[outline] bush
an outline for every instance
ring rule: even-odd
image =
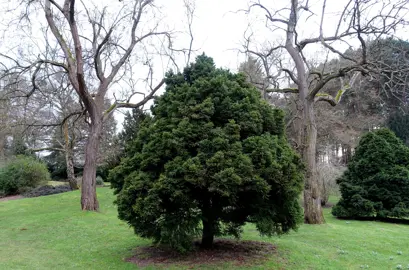
[[[116,201],[120,219],[127,221],[141,237],[150,238],[156,243],[166,243],[182,252],[191,247],[193,238],[202,235],[202,246],[206,248],[211,247],[215,236],[228,235],[239,237],[243,225],[248,222],[256,224],[258,231],[264,235],[281,234],[297,228],[298,223],[302,220],[302,211],[298,201],[303,183],[303,167],[299,157],[291,148],[286,139],[284,129],[283,112],[273,108],[261,99],[259,92],[247,82],[244,74],[233,74],[226,70],[216,69],[211,58],[202,55],[181,74],[167,73],[165,94],[156,100],[152,110],[153,118],[142,123],[136,137],[127,148],[127,156],[122,160],[121,164],[110,172],[110,181],[118,196]]]
[[[82,177],[83,179],[82,175],[77,175],[75,179],[76,179],[78,187],[80,188],[82,185]]]
[[[23,194],[26,197],[35,197],[44,196],[62,193],[70,191],[72,191],[72,189],[67,185],[61,185],[57,186],[45,185],[46,186],[41,186],[33,189],[28,192]]]
[[[50,175],[45,164],[39,161],[32,157],[22,156],[18,156],[10,161],[4,168],[0,169],[0,189],[7,195],[12,195],[21,193],[25,192],[29,189],[36,187],[41,184],[50,180]]]
[[[382,218],[389,217],[403,218],[409,216],[409,148],[404,145],[390,130],[382,129],[364,135],[360,141],[353,157],[349,163],[347,171],[337,181],[339,184],[342,197],[336,206],[333,207],[332,214],[338,217],[349,218],[374,217]]]
[[[98,175],[96,178],[96,185],[101,186],[105,185],[104,184],[103,178],[102,177]]]
[[[335,166],[332,164],[320,164],[317,169],[318,173],[319,181],[321,188],[321,195],[322,199],[321,203],[323,207],[324,206],[328,203],[329,197],[331,195],[338,195],[340,194],[339,189],[339,187],[336,181],[342,174],[345,170],[345,167],[339,166]]]

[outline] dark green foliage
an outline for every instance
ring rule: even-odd
[[[29,151],[27,146],[26,145],[26,139],[23,134],[17,133],[12,136],[12,138],[11,142],[6,145],[7,152],[6,150],[6,152],[8,156],[13,156],[22,155],[26,156],[35,157],[35,155],[30,151]]]
[[[409,146],[409,114],[400,110],[399,110],[394,113],[390,115],[389,116],[387,120],[387,127],[393,131],[396,135],[398,137],[408,146]]]
[[[44,156],[43,158],[46,163],[52,179],[55,180],[67,179],[67,166],[65,156],[65,152],[56,150],[51,150],[48,155]],[[55,148],[57,149],[62,148],[61,143],[63,139],[60,126],[54,132],[51,139],[51,148]]]
[[[23,155],[27,154],[27,148],[24,142],[24,140],[22,136],[17,135],[13,137],[13,140],[11,146],[11,154],[14,155]]]
[[[52,195],[67,192],[72,191],[72,190],[69,185],[60,185],[58,186],[46,185],[44,186],[40,186],[33,189],[28,192],[23,194],[25,198],[26,197],[36,197]]]
[[[103,178],[102,177],[98,175],[96,178],[96,185],[101,186],[105,185],[104,184]]]
[[[115,148],[115,149],[106,153],[102,153],[104,154],[103,160],[105,161],[101,164],[99,164],[96,171],[96,175],[101,177],[104,181],[107,181],[109,173],[109,171],[119,165],[123,150],[121,146],[118,145],[122,144],[122,142],[118,137],[116,134],[115,136],[112,140],[112,147]]]
[[[123,129],[113,141],[113,143],[119,145],[119,150],[112,155],[106,157],[104,163],[98,166],[96,174],[102,177],[105,181],[109,181],[108,174],[109,176],[109,171],[119,165],[121,159],[125,154],[125,153],[130,146],[130,144],[135,138],[138,132],[140,126],[144,121],[148,121],[152,118],[142,110],[138,108],[134,108],[131,112],[126,112],[124,121],[123,125]]]
[[[361,140],[351,161],[349,162],[347,171],[337,181],[340,186],[342,197],[338,204],[334,206],[332,212],[334,216],[346,218],[377,217],[383,218],[388,217],[409,217],[409,149],[389,129],[381,129],[364,135]]]
[[[59,151],[51,151],[52,153],[50,155],[43,157],[51,176],[51,179],[57,181],[66,181],[67,177],[67,169],[65,157],[63,152]],[[106,178],[108,173],[106,169],[101,169],[104,167],[98,167],[97,170],[97,175],[101,175],[103,178],[104,172]],[[78,166],[74,166],[74,171],[75,175],[82,175],[83,169],[83,167]],[[101,172],[99,171],[104,170]]]
[[[136,136],[140,126],[142,122],[146,119],[150,119],[150,116],[142,110],[138,108],[134,108],[131,112],[126,112],[124,121],[123,125],[123,129],[119,135],[119,140],[123,146],[124,147],[132,141]]]
[[[120,219],[127,221],[141,237],[151,238],[157,243],[166,243],[183,252],[191,246],[192,239],[202,233],[202,246],[211,247],[214,236],[227,235],[239,236],[243,225],[247,222],[254,222],[262,235],[280,234],[296,228],[301,219],[301,209],[297,199],[302,189],[303,169],[300,159],[290,147],[284,134],[283,112],[274,109],[262,100],[258,91],[249,84],[243,74],[233,74],[226,70],[216,69],[211,58],[202,55],[181,74],[167,73],[165,94],[156,100],[152,110],[153,118],[142,123],[136,138],[132,142],[126,157],[122,160],[121,164],[110,172],[110,181],[118,196],[116,201]]]
[[[23,156],[18,156],[10,161],[5,167],[0,169],[0,189],[7,195],[11,195],[20,193],[25,191],[30,188],[34,188],[42,183],[50,180],[50,175],[45,164],[31,157]]]

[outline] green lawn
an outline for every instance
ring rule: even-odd
[[[122,260],[132,255],[132,250],[137,246],[149,244],[149,241],[137,238],[126,224],[116,218],[116,208],[112,203],[114,197],[110,188],[98,188],[98,194],[101,206],[101,213],[82,212],[79,208],[80,195],[78,191],[44,197],[0,202],[0,269],[136,269],[137,267]],[[303,225],[298,231],[281,237],[261,238],[253,226],[247,226],[242,239],[268,241],[277,245],[278,252],[262,265],[255,266],[251,269],[365,269],[365,264],[371,269],[397,269],[397,265],[402,265],[402,269],[409,267],[409,226],[372,222],[344,221],[334,219],[326,208],[325,212],[327,224],[319,226]],[[230,265],[222,265],[219,269],[239,269]],[[201,269],[215,269],[215,266],[202,266]],[[173,269],[182,269],[176,265]]]
[[[48,180],[47,185],[55,186],[53,187],[64,185],[68,185],[68,182],[56,181],[49,181]]]

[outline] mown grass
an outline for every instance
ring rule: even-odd
[[[135,265],[125,262],[124,258],[132,256],[134,248],[143,245],[148,245],[149,241],[136,237],[124,222],[118,220],[115,207],[112,203],[114,197],[110,188],[98,188],[98,194],[101,206],[101,213],[82,212],[79,208],[80,195],[78,191],[43,197],[0,202],[0,269],[138,269]],[[261,238],[253,226],[249,225],[244,229],[243,239],[273,242],[277,247],[277,253],[266,261],[252,266],[243,266],[242,269],[366,269],[396,269],[400,264],[404,270],[409,266],[409,226],[383,223],[338,220],[332,217],[329,209],[325,209],[326,225],[302,225],[298,231],[281,237]],[[241,269],[231,264],[202,266],[196,266],[201,269]],[[182,269],[182,266],[175,265],[166,269]],[[145,269],[158,269],[156,265]]]
[[[49,181],[48,180],[47,185],[49,185],[56,187],[57,186],[68,185],[68,182],[56,181]]]

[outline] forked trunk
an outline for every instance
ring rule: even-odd
[[[322,210],[321,203],[320,185],[316,167],[316,153],[317,131],[313,107],[313,102],[306,100],[303,104],[302,125],[302,132],[299,133],[302,147],[301,148],[301,155],[307,167],[306,170],[306,174],[304,192],[304,221],[308,224],[321,224],[325,222]]]
[[[304,60],[299,48],[295,43],[296,37],[296,27],[298,18],[299,0],[293,0],[291,6],[290,16],[288,21],[286,33],[286,43],[285,47],[295,64],[297,75],[295,80],[297,84],[298,88],[297,120],[296,121],[297,139],[298,149],[307,167],[304,194],[304,219],[306,223],[313,224],[319,224],[324,223],[324,220],[321,205],[320,192],[317,174],[316,173],[316,148],[317,132],[313,108],[315,96],[310,97],[310,92],[308,88],[308,78]]]
[[[98,211],[99,205],[97,198],[96,189],[96,163],[100,138],[102,131],[102,121],[93,121],[91,124],[89,135],[86,146],[85,158],[85,162],[81,190],[81,202],[82,210],[94,211]]]

